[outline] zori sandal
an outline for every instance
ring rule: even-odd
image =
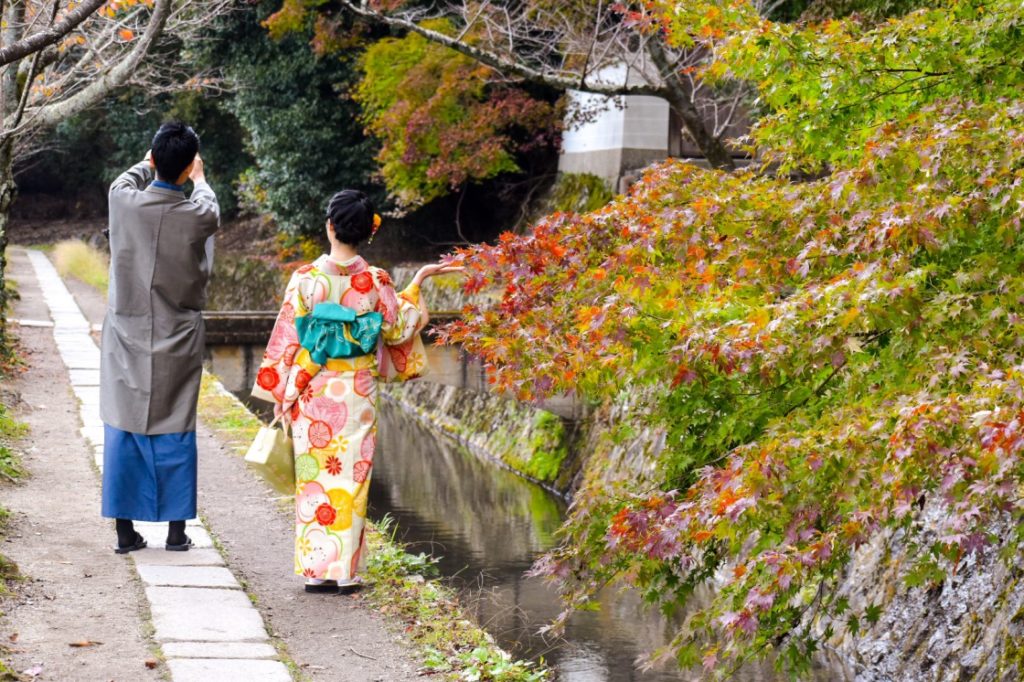
[[[131,545],[123,547],[119,545],[114,548],[115,553],[120,554],[126,554],[130,552],[142,549],[147,547],[147,542],[141,534],[136,531],[134,541]]]
[[[339,588],[336,580],[324,580],[311,578],[306,581],[304,588],[307,593],[337,593]]]
[[[179,552],[188,551],[192,547],[193,543],[191,539],[187,535],[185,541],[186,542],[179,544],[165,544],[165,549],[168,551],[174,551]]]

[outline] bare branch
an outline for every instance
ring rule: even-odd
[[[97,103],[113,90],[128,81],[163,30],[171,10],[171,0],[155,0],[154,11],[145,32],[138,41],[133,49],[116,64],[77,93],[62,101],[40,107],[33,113],[38,125],[51,126]]]
[[[31,84],[35,78],[40,68],[40,62],[45,52],[45,48],[41,48],[32,55],[31,64],[28,69],[18,105],[14,114],[14,120],[11,127],[16,128],[20,124],[29,100],[29,95],[31,88]],[[50,20],[51,25],[55,21],[59,7],[59,0],[54,0],[53,8],[51,13]],[[5,130],[2,136],[0,136],[0,142],[4,141],[9,137],[9,133]]]
[[[64,18],[45,29],[32,34],[0,49],[0,66],[14,62],[56,43],[69,34],[102,5],[107,0],[84,0],[64,16]]]

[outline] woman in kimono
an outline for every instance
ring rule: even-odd
[[[348,189],[335,194],[328,204],[326,229],[331,251],[297,270],[291,278],[253,389],[253,397],[275,402],[275,412],[291,430],[295,454],[295,573],[306,578],[306,591],[325,592],[358,585],[357,577],[365,562],[364,526],[376,438],[377,381],[413,379],[425,369],[425,356],[420,334],[429,317],[418,290],[426,277],[462,269],[439,264],[422,267],[407,288],[397,295],[387,271],[369,265],[356,251],[357,246],[371,237],[381,222],[365,193]],[[316,335],[342,318],[343,332]]]

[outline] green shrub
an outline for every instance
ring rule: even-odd
[[[586,213],[603,207],[612,201],[615,195],[603,179],[593,174],[587,173],[562,173],[552,188],[549,203],[551,211]]]

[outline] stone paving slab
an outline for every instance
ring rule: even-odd
[[[94,403],[98,406],[100,397],[100,387],[98,386],[72,385],[72,391],[76,397],[83,402]]]
[[[53,328],[54,324],[52,321],[46,320],[17,319],[12,321],[18,325],[23,327],[46,328]]]
[[[138,568],[145,565],[162,566],[224,566],[224,561],[220,554],[214,549],[192,549],[187,552],[169,552],[164,549],[162,541],[158,546],[151,546],[146,549],[130,553]]]
[[[103,429],[104,425],[102,421],[93,411],[81,410],[80,414],[84,427],[92,429],[94,433],[98,433],[104,430]],[[102,453],[102,448],[99,449]]]
[[[167,526],[167,522],[157,522],[139,521],[134,525],[141,527],[146,527],[148,526],[166,528]],[[186,527],[198,526],[202,526],[202,522],[198,518],[186,519]]]
[[[84,404],[80,407],[79,414],[84,427],[88,428],[96,432],[103,431],[104,422],[99,418],[98,413],[99,408],[98,404]]]
[[[272,645],[268,643],[234,642],[168,642],[161,647],[163,653],[166,658],[228,659],[274,659],[277,655],[276,651]]]
[[[83,386],[99,386],[99,370],[81,369],[73,369],[69,370],[70,380],[74,387]]]
[[[167,523],[150,524],[136,524],[137,531],[147,540],[149,547],[158,548],[166,552],[163,548],[165,544],[167,536]],[[213,546],[212,540],[206,529],[201,526],[192,526],[187,529],[187,533],[193,542],[193,549],[212,548]]]
[[[98,354],[95,356],[89,356],[87,357],[78,355],[74,356],[62,356],[65,366],[69,369],[94,370],[99,372],[100,364],[100,359]]]
[[[155,565],[138,565],[137,569],[140,576],[147,585],[158,586],[200,587],[242,589],[230,571],[224,566],[177,566]]]
[[[239,590],[183,587],[158,587],[146,586],[145,591],[150,603],[157,642],[186,641],[235,642],[240,641],[265,641],[269,640],[260,615],[243,592]]]
[[[81,435],[94,446],[102,446],[104,443],[104,429],[100,426],[91,425],[93,426],[87,426],[80,429]]]
[[[175,659],[167,660],[173,679],[178,682],[291,682],[291,676],[285,666],[278,661],[225,659]]]
[[[66,362],[72,360],[99,361],[100,357],[99,349],[92,343],[91,339],[85,332],[80,333],[76,333],[73,338],[62,339],[57,344],[62,357]],[[92,348],[85,345],[87,339]]]

